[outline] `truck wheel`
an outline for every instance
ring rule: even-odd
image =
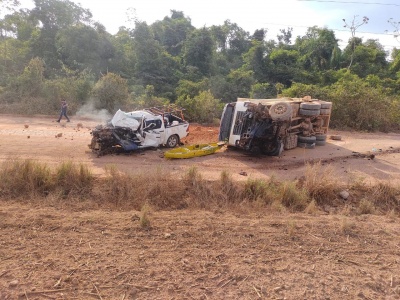
[[[313,110],[319,110],[321,108],[321,104],[316,102],[304,102],[300,104],[300,108],[302,109]]]
[[[332,106],[332,102],[322,101],[321,104],[321,109],[330,109]]]
[[[299,110],[299,114],[305,116],[315,116],[320,115],[320,109],[313,110],[309,109],[304,109],[300,108]]]
[[[314,136],[305,136],[299,135],[298,138],[298,142],[303,143],[315,143],[316,139],[316,137]]]
[[[323,115],[329,115],[331,113],[331,109],[323,108],[320,109],[320,114]]]
[[[271,119],[275,121],[278,120],[284,121],[290,119],[290,118],[292,115],[293,111],[292,107],[289,103],[285,102],[279,102],[272,105],[269,110],[269,113],[271,117]]]
[[[315,136],[317,141],[326,141],[327,137],[327,135],[325,134],[316,134]]]
[[[266,143],[261,147],[261,151],[264,155],[273,156],[280,156],[283,151],[283,143],[279,141],[275,141],[271,143]]]
[[[166,143],[166,145],[168,148],[172,148],[176,147],[179,143],[179,137],[176,135],[171,135],[168,139]]]

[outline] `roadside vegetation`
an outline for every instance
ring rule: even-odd
[[[396,217],[400,212],[400,186],[386,182],[379,182],[375,184],[368,184],[357,179],[347,184],[340,183],[329,166],[324,168],[318,163],[308,165],[305,176],[295,181],[278,181],[273,177],[268,180],[254,179],[250,178],[244,182],[234,181],[227,171],[222,171],[219,180],[211,181],[204,179],[196,167],[190,167],[180,179],[171,179],[162,169],[152,174],[147,173],[132,175],[120,172],[113,166],[107,167],[105,176],[94,176],[85,165],[66,162],[53,169],[45,164],[29,160],[21,161],[5,161],[0,167],[0,199],[7,201],[16,201],[70,207],[82,206],[92,208],[102,208],[120,210],[141,210],[143,226],[149,226],[146,213],[150,210],[172,210],[189,209],[238,211],[259,212],[266,210],[281,212],[304,212],[312,215],[334,211],[348,215],[371,214],[390,214]],[[339,196],[342,190],[350,191],[351,196],[346,201]]]
[[[358,21],[356,12],[352,23],[345,22],[344,27],[351,29],[352,36],[345,47],[340,48],[334,31],[328,28],[310,27],[303,36],[292,37],[292,28],[281,29],[277,36],[270,36],[267,29],[260,29],[248,33],[237,24],[227,20],[223,25],[197,28],[192,25],[190,17],[180,11],[172,10],[170,15],[149,25],[135,18],[130,27],[121,27],[116,34],[109,34],[101,23],[93,21],[90,11],[73,2],[65,0],[34,1],[34,8],[21,10],[17,1],[0,1],[0,7],[3,13],[0,19],[0,107],[1,113],[30,114],[54,114],[58,112],[60,99],[68,100],[70,114],[92,111],[92,115],[104,111],[113,114],[118,109],[129,111],[144,107],[175,104],[184,108],[189,121],[204,123],[213,123],[220,117],[224,104],[240,97],[263,98],[309,96],[333,102],[331,127],[384,132],[399,129],[400,105],[399,89],[400,83],[400,49],[394,48],[389,54],[377,40],[364,40],[359,37],[356,29],[370,20],[366,17]],[[394,38],[398,32],[398,20],[391,20],[388,24],[387,32],[393,32]]]

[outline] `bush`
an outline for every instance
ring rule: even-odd
[[[95,99],[95,103],[96,109],[105,109],[112,113],[119,108],[123,108],[126,106],[128,97],[128,88],[127,81],[116,74],[112,73],[106,73],[95,85],[93,91],[93,95]]]
[[[223,108],[224,104],[219,100],[214,98],[214,97],[210,91],[201,91],[200,94],[192,98],[188,95],[185,99],[179,98],[176,102],[176,104],[186,109],[185,116],[186,114],[187,119],[193,122],[204,123],[212,123],[216,118],[220,118]]]

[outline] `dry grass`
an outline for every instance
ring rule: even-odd
[[[10,160],[2,163],[0,170],[0,195],[14,198],[29,197],[42,196],[47,194],[49,190],[51,190],[54,185],[52,181],[51,172],[48,166],[31,160],[17,161],[19,160]]]
[[[215,198],[215,193],[212,188],[212,183],[209,182],[203,179],[201,174],[195,166],[191,166],[187,171],[184,176],[183,180],[187,188],[187,195],[189,204],[188,205],[194,208],[201,208],[203,209],[212,206],[216,197]]]
[[[345,217],[341,219],[339,230],[343,235],[347,235],[347,236],[355,234],[354,233],[354,231],[356,227],[354,222],[346,217]]]
[[[292,210],[293,211],[298,210],[302,210],[306,207],[308,200],[307,192],[303,189],[301,188],[297,188],[296,184],[297,183],[288,181],[289,182],[283,182],[279,187],[278,199],[284,206]]]
[[[260,179],[255,179],[249,178],[245,183],[242,197],[250,201],[255,201],[260,202],[264,204],[269,204],[277,200],[277,184],[272,180],[267,181]]]
[[[359,210],[357,210],[359,214],[373,214],[375,211],[375,207],[372,201],[371,201],[367,199],[363,199],[359,202],[358,209]]]
[[[92,190],[92,186],[94,178],[92,173],[86,165],[82,164],[76,164],[70,161],[62,163],[55,171],[55,178],[56,176],[55,184],[60,190],[63,197],[67,196],[71,194],[75,196],[83,197]]]
[[[331,204],[336,197],[338,190],[341,188],[333,167],[329,166],[322,166],[320,161],[312,165],[307,163],[304,179],[303,181],[299,183],[307,192],[310,198],[314,199],[319,205],[327,204]]]
[[[294,220],[289,220],[286,224],[286,231],[288,235],[290,238],[294,238],[294,237],[296,233],[297,228],[296,223]]]
[[[271,209],[278,212],[293,211],[303,211],[309,214],[316,214],[320,208],[335,201],[339,190],[346,188],[351,190],[352,198],[351,203],[339,199],[335,204],[343,206],[337,210],[346,215],[359,214],[384,213],[391,212],[391,216],[397,216],[400,210],[399,200],[400,190],[399,186],[386,182],[381,182],[375,185],[369,185],[358,182],[356,191],[355,186],[340,186],[329,168],[321,168],[320,164],[307,166],[306,174],[303,181],[296,182],[254,179],[250,178],[245,182],[234,181],[230,173],[226,171],[221,172],[219,180],[213,181],[205,180],[196,167],[190,167],[181,179],[171,178],[168,173],[161,169],[151,173],[133,175],[120,172],[115,166],[106,166],[106,177],[94,177],[89,169],[85,165],[65,162],[55,169],[51,169],[44,164],[28,160],[23,161],[11,160],[0,165],[0,198],[5,199],[18,199],[35,200],[40,199],[57,200],[85,200],[94,205],[112,208],[141,210],[146,204],[157,210],[165,210],[189,208],[210,210],[215,208],[259,210],[264,209]],[[72,201],[62,201],[66,205]]]
[[[140,225],[141,227],[146,229],[151,227],[151,222],[149,217],[149,213],[150,209],[149,205],[145,204],[142,208],[141,210],[140,221]]]
[[[306,213],[311,215],[315,215],[317,214],[319,209],[318,210],[318,206],[315,200],[313,199],[307,206],[304,211]]]
[[[371,199],[375,205],[381,208],[387,209],[389,207],[400,207],[400,191],[398,186],[394,185],[389,182],[379,182],[378,184],[374,185],[369,188]]]

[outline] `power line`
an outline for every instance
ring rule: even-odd
[[[270,25],[287,27],[296,28],[309,28],[313,26],[307,26],[295,25],[297,26],[284,24],[270,23],[262,23],[265,25]],[[371,34],[373,35],[392,36],[391,34],[369,32],[361,31],[357,31],[357,33]],[[400,46],[400,45],[388,45],[380,44],[385,48],[399,48]],[[332,29],[328,28],[328,30],[346,32],[348,32],[351,33],[347,30],[341,29]],[[345,43],[343,40],[342,44]]]
[[[295,25],[290,25],[274,23],[264,23],[262,24],[269,25],[282,26],[286,27],[299,28],[309,28],[314,26]],[[357,33],[362,33],[378,35],[384,35],[386,36],[391,34],[383,33],[372,32],[362,31],[357,31]],[[329,30],[335,31],[350,32],[349,30],[341,29],[336,29],[326,28]],[[305,0],[301,0],[303,1]]]
[[[329,3],[333,3],[350,4],[357,4],[374,5],[391,6],[395,6],[400,7],[400,5],[398,4],[390,3],[372,2],[365,2],[347,1],[343,1],[325,0],[298,0],[296,1],[311,2]]]

